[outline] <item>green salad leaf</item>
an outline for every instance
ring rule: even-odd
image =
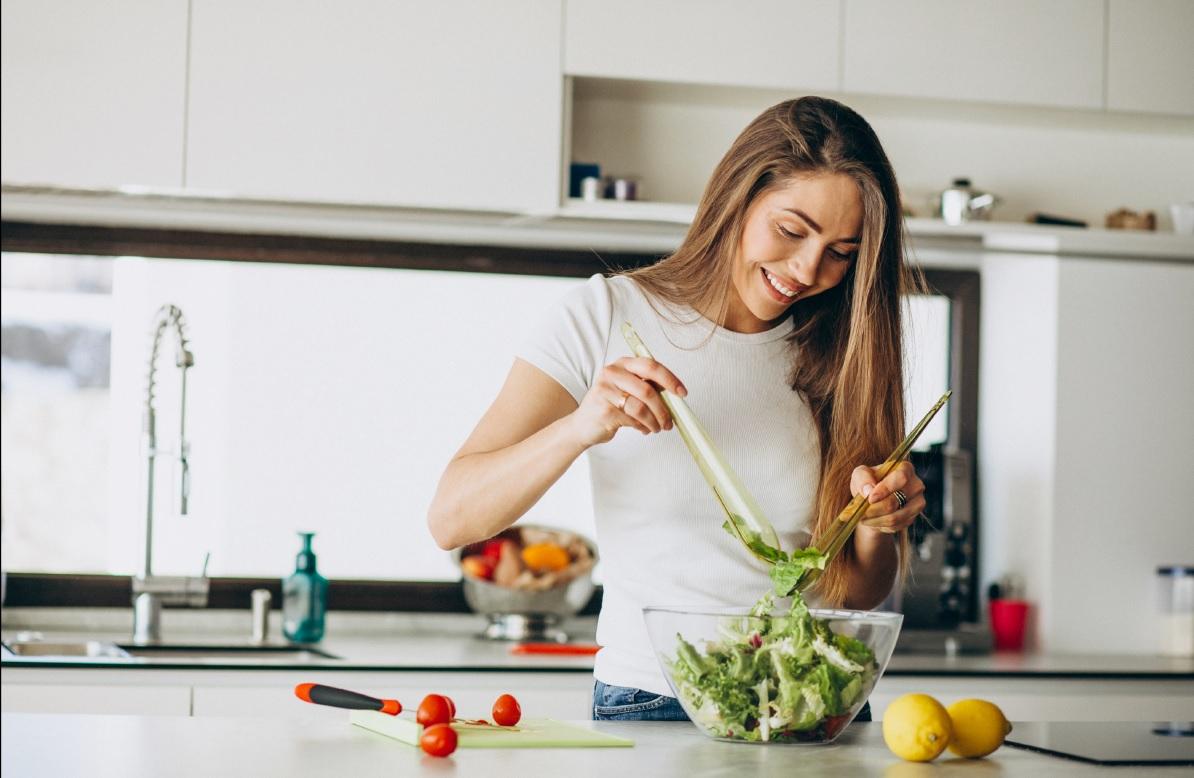
[[[823,570],[827,562],[827,556],[815,548],[810,547],[802,549],[797,549],[777,560],[769,572],[776,595],[782,597],[790,596],[795,593],[802,579],[812,569]]]
[[[815,618],[798,592],[786,613],[775,613],[775,594],[767,592],[745,617],[728,617],[719,624],[718,637],[699,648],[677,634],[677,652],[668,666],[677,688],[697,721],[717,736],[754,741],[822,739],[836,716],[843,719],[863,698],[873,684],[879,670],[873,652],[859,639],[833,632],[826,620]]]
[[[740,539],[747,549],[749,551],[761,560],[774,564],[788,559],[788,555],[780,549],[765,542],[759,533],[751,529],[743,519],[735,514],[730,514],[731,518],[722,523],[722,527],[733,536]]]

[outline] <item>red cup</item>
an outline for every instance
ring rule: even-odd
[[[1029,603],[1021,600],[996,599],[990,601],[990,619],[995,650],[1019,651],[1023,649]]]

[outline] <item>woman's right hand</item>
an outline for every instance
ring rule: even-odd
[[[621,427],[631,427],[645,434],[672,429],[672,418],[659,392],[659,386],[682,397],[687,395],[687,390],[670,370],[651,359],[635,357],[624,357],[602,368],[596,380],[572,416],[572,424],[585,448],[609,441]]]

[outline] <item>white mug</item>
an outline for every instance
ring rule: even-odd
[[[1180,203],[1174,203],[1170,205],[1174,232],[1178,234],[1190,235],[1194,235],[1194,201]]]

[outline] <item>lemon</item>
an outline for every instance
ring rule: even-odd
[[[978,699],[964,699],[951,704],[947,709],[952,723],[953,734],[948,747],[951,752],[961,757],[974,758],[984,757],[999,748],[1012,727],[998,707],[990,702]]]
[[[886,710],[883,717],[882,728],[885,742],[893,753],[906,760],[919,762],[932,761],[945,749],[950,740],[952,728],[950,716],[946,709],[933,697],[923,694],[906,694],[895,700]]]

